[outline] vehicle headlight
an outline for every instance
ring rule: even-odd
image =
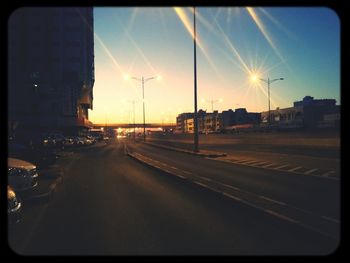
[[[8,209],[11,210],[15,208],[19,205],[19,202],[14,191],[12,189],[8,189],[7,193],[8,205]]]
[[[26,169],[11,167],[9,167],[8,170],[8,176],[27,176],[28,174],[27,170]]]

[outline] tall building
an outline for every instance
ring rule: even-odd
[[[8,23],[8,118],[10,131],[46,132],[57,131],[65,133],[73,133],[80,132],[92,126],[88,119],[88,109],[93,109],[94,59],[93,8],[88,7],[80,8],[67,7],[51,8],[32,7],[17,9],[10,17]]]

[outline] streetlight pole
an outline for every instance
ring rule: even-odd
[[[144,78],[142,75],[142,85],[143,101],[143,129],[144,133],[143,131],[144,143],[146,140],[146,136],[145,121],[145,108],[144,93]]]
[[[213,108],[214,104],[214,103],[218,102],[222,102],[224,100],[222,99],[218,99],[216,100],[210,100],[212,108],[212,112],[214,112],[214,106]]]
[[[134,100],[132,100],[128,102],[131,102],[133,105],[133,134],[134,132],[133,137],[135,143],[136,139],[135,133],[136,135],[135,126],[136,126],[135,121],[135,105],[136,101]]]
[[[198,133],[198,125],[197,106],[197,74],[196,55],[196,24],[195,7],[193,7],[194,25],[194,152],[199,152]]]
[[[143,122],[144,138],[144,142],[146,142],[146,133],[145,116],[145,108],[144,91],[144,86],[145,82],[146,82],[153,79],[159,79],[159,76],[155,77],[157,76],[146,78],[145,79],[143,75],[140,80],[140,78],[132,77],[129,78],[131,78],[135,80],[140,81],[142,84],[142,90],[143,106]],[[125,76],[125,79],[127,79],[130,77],[129,76]]]
[[[262,79],[260,77],[260,80],[266,83],[267,83],[268,87],[268,126],[269,128],[271,123],[270,108],[270,84],[276,81],[280,80],[284,80],[284,78],[279,78],[270,80],[269,76],[267,79],[268,80]]]

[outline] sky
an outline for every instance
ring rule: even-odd
[[[306,96],[312,96],[316,99],[335,99],[340,105],[340,24],[338,16],[332,9],[319,7],[196,7],[197,54],[197,90],[198,108],[208,112],[242,108],[246,108],[248,112],[260,112],[268,110],[267,84],[262,80],[284,78],[270,84],[270,97],[271,109],[292,107],[294,101],[299,101]],[[160,76],[144,82],[144,96],[146,123],[174,123],[179,112],[194,112],[194,52],[193,29],[193,8],[149,7],[99,7],[94,9],[95,84],[93,90],[93,110],[89,110],[89,119],[94,123],[132,123],[135,111],[135,123],[143,123],[142,84],[140,80]],[[256,76],[256,81],[252,81],[252,76]]]

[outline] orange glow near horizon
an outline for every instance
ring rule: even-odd
[[[230,109],[245,108],[250,112],[262,112],[268,110],[267,84],[260,79],[286,77],[286,81],[278,81],[271,86],[271,107],[288,107],[308,94],[318,98],[335,98],[339,102],[338,93],[330,88],[339,84],[335,73],[324,79],[325,73],[335,68],[337,60],[336,44],[332,42],[338,34],[332,30],[327,31],[333,37],[324,42],[320,42],[325,36],[321,34],[315,37],[319,41],[313,41],[310,35],[318,33],[317,15],[310,30],[294,26],[300,22],[286,16],[288,10],[250,7],[234,8],[197,7],[196,11],[197,39],[197,86],[198,110],[212,111],[211,101],[217,101],[214,106],[219,112]],[[136,7],[94,8],[95,64],[95,83],[93,89],[93,110],[89,110],[89,119],[94,123],[108,124],[113,123],[133,123],[143,123],[143,105],[142,100],[144,94],[146,123],[175,123],[177,114],[194,111],[193,7],[155,7],[150,8]],[[146,78],[160,76],[160,82],[155,79],[143,83],[130,78]],[[291,10],[293,14],[302,19],[306,11]],[[296,71],[294,75],[289,71],[288,62]],[[333,19],[329,14],[327,22]],[[304,21],[310,24],[310,17]],[[129,101],[137,101],[134,105]]]

